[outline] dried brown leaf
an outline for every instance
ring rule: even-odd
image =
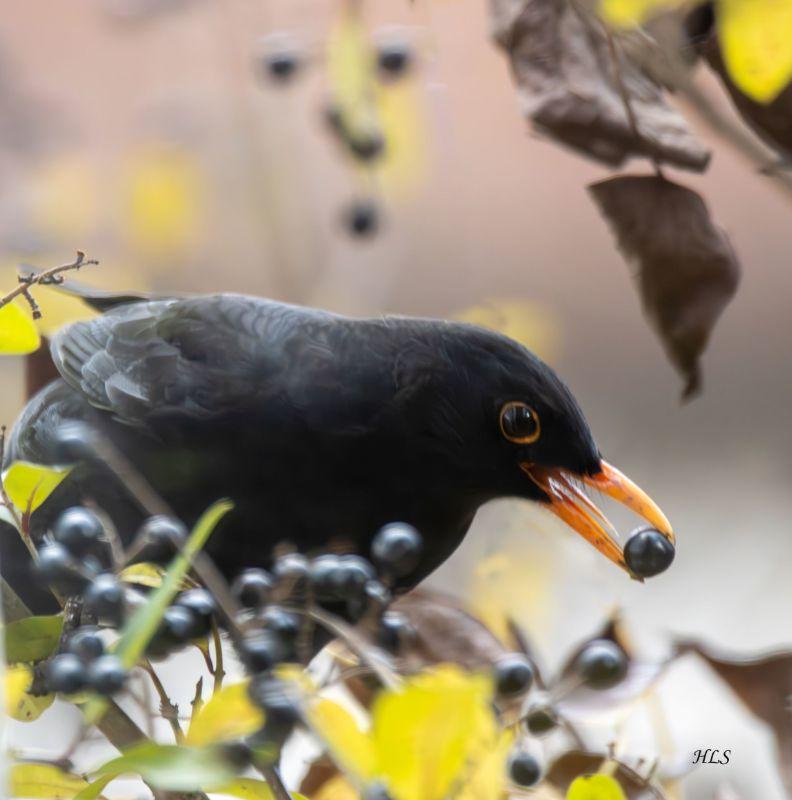
[[[610,37],[596,16],[565,0],[490,0],[495,39],[508,55],[523,101],[525,114],[537,130],[594,159],[616,167],[630,156],[648,156],[655,160],[698,171],[705,170],[709,160],[709,151],[691,132],[681,114],[666,103],[662,87]],[[624,95],[629,96],[630,114],[625,106]]]
[[[580,775],[598,773],[605,763],[613,767],[612,775],[620,784],[628,800],[665,800],[661,791],[632,768],[621,762],[611,760],[604,754],[573,750],[562,755],[551,765],[545,778],[565,796],[570,784]]]
[[[736,291],[739,280],[739,262],[725,233],[713,223],[703,199],[695,192],[659,176],[620,176],[589,186],[592,196],[614,232],[619,247],[626,259],[637,267],[637,281],[645,313],[657,330],[670,359],[686,380],[682,398],[689,398],[700,389],[699,358],[706,347],[716,321]]]
[[[788,793],[792,796],[792,713],[789,702],[792,695],[792,652],[781,652],[759,657],[734,657],[714,653],[711,648],[696,641],[678,641],[675,646],[678,654],[694,653],[704,660],[729,687],[748,709],[753,714],[770,726],[775,735],[780,774]]]

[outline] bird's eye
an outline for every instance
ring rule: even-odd
[[[509,441],[520,444],[530,444],[539,438],[541,431],[540,421],[535,411],[525,403],[518,401],[510,401],[503,406],[500,413],[500,427],[503,434]]]

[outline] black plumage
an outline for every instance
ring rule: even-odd
[[[583,478],[600,474],[603,464],[578,403],[553,371],[525,348],[498,333],[461,323],[394,317],[355,319],[251,297],[226,294],[162,300],[102,299],[106,314],[62,329],[51,343],[52,356],[61,377],[31,400],[14,427],[8,443],[6,465],[16,459],[48,464],[56,463],[55,432],[64,419],[88,421],[117,446],[188,525],[219,497],[231,497],[236,507],[211,539],[207,550],[228,577],[245,567],[269,565],[274,547],[283,543],[306,553],[322,551],[335,541],[366,556],[377,528],[393,520],[413,523],[426,538],[423,560],[404,586],[414,585],[450,556],[463,538],[479,506],[491,499],[510,495],[553,504],[552,491],[528,470],[536,466]],[[145,514],[121,484],[97,465],[81,464],[34,517],[34,536],[40,536],[62,508],[90,499],[109,513],[124,540],[130,540]],[[527,403],[542,430],[535,442],[520,444],[506,438],[501,417],[505,403]],[[13,578],[21,554],[5,541],[4,572]]]

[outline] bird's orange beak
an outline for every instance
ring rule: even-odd
[[[560,468],[547,468],[528,463],[521,465],[526,474],[550,497],[549,510],[579,533],[607,558],[632,575],[625,561],[623,549],[619,543],[617,531],[604,514],[584,492],[581,483],[591,487],[622,504],[643,518],[674,545],[675,539],[670,523],[658,506],[644,491],[617,469],[603,460],[600,472],[592,476],[579,476]]]

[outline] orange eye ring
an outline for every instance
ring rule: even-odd
[[[541,434],[541,425],[536,411],[522,401],[509,401],[501,408],[499,419],[500,430],[505,438],[511,442],[518,444],[529,444],[538,440]]]

